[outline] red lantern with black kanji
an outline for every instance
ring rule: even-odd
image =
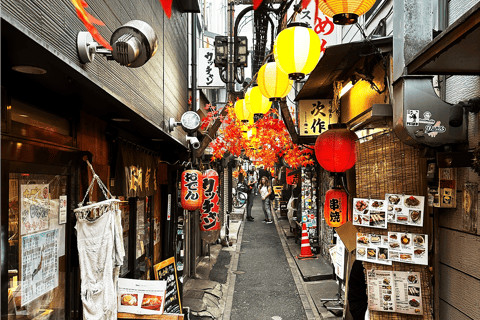
[[[331,227],[339,227],[344,224],[347,220],[348,206],[348,198],[347,194],[344,189],[339,188],[335,188],[327,191],[325,196],[324,213],[325,220],[327,224]]]
[[[203,200],[202,175],[201,171],[195,170],[187,170],[182,172],[181,181],[181,206],[186,210],[194,211],[201,208]]]
[[[218,237],[218,231],[220,230],[219,211],[219,196],[218,192],[219,182],[219,176],[215,170],[209,169],[203,174],[203,202],[201,210],[200,224],[201,238],[209,243],[212,243],[216,241]]]
[[[315,144],[315,154],[318,162],[325,170],[337,173],[344,172],[354,166],[356,161],[356,142],[357,138],[356,134],[348,129],[345,124],[335,124],[333,125],[329,125],[329,130],[325,131],[321,134],[318,137]]]
[[[287,168],[286,171],[286,180],[287,184],[291,185],[298,184],[298,170],[294,170]]]

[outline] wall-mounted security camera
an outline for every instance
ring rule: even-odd
[[[200,145],[200,143],[198,139],[196,137],[192,136],[186,136],[186,140],[191,144],[194,149],[199,149]]]
[[[128,22],[113,32],[110,42],[113,50],[111,51],[103,47],[93,40],[92,35],[88,32],[79,32],[77,38],[77,46],[80,62],[85,64],[94,60],[96,54],[101,54],[106,56],[108,60],[114,60],[123,66],[134,68],[142,66],[154,55],[158,47],[158,43],[157,36],[153,28],[145,22],[140,20],[133,20]]]

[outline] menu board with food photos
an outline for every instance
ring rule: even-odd
[[[388,223],[392,223],[416,226],[423,226],[425,197],[421,196],[408,195],[394,194],[385,194],[385,202],[387,215],[387,219]]]
[[[387,229],[387,224],[385,208],[385,200],[368,199],[358,198],[354,198],[353,203],[353,207],[354,211],[353,216],[353,224],[366,227],[380,228]]]
[[[368,305],[370,310],[389,312],[395,312],[408,314],[423,315],[421,292],[420,277],[420,272],[405,272],[397,271],[375,270],[367,270]]]
[[[407,263],[424,265],[428,265],[428,235],[424,234],[417,234],[401,232],[388,232],[389,248],[389,259],[393,261]]]
[[[389,260],[388,237],[384,235],[379,235],[363,233],[357,233],[356,240],[357,244],[356,255],[356,259],[380,264],[390,265],[393,263]]]

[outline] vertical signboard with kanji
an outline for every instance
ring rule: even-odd
[[[214,55],[215,57],[214,46],[209,48],[199,48],[198,51],[197,79],[197,86],[200,88],[222,88],[226,85],[221,79],[219,73],[219,69],[214,66]]]
[[[300,136],[317,136],[327,130],[329,124],[338,123],[338,114],[332,107],[332,100],[326,100],[319,99],[315,100],[299,100],[299,132]]]

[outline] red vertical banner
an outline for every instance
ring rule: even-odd
[[[203,202],[201,210],[200,226],[200,230],[204,232],[220,230],[219,209],[219,196],[218,192],[219,188],[219,176],[215,170],[210,169],[205,172],[203,176]]]
[[[181,180],[181,204],[184,209],[192,211],[199,209],[201,209],[202,205],[203,198],[202,177],[202,173],[197,170],[187,170],[182,173]]]

